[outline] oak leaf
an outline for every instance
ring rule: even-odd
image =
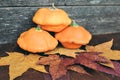
[[[84,50],[80,49],[69,49],[61,47],[57,47],[57,48],[51,51],[45,52],[45,54],[53,54],[60,53],[58,54],[63,55],[71,57],[75,57],[76,56],[75,52],[84,52]]]
[[[47,72],[44,67],[43,65],[37,65],[36,63],[40,57],[39,55],[35,54],[24,55],[24,54],[16,52],[7,52],[8,56],[4,57],[1,57],[0,60],[0,66],[7,65],[9,65],[9,72],[10,80],[14,80],[16,77],[20,76],[26,71],[30,68],[32,68],[36,70],[41,72],[45,72],[46,73]]]

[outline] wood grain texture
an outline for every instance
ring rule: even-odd
[[[56,6],[63,9],[69,14],[70,18],[76,20],[76,21],[79,25],[83,26],[93,34],[104,34],[120,32],[120,0],[36,0],[38,1],[30,0],[1,0],[0,3],[0,44],[10,43],[12,42],[16,42],[17,39],[21,32],[25,31],[34,26],[36,26],[37,25],[33,23],[32,18],[35,12],[38,8],[45,7],[50,7],[52,3],[55,3]]]
[[[83,5],[81,6],[86,5],[100,5],[98,6],[103,5],[120,5],[120,0],[35,0],[37,1],[33,0],[1,0],[0,5],[1,6],[10,6],[8,7],[13,6],[35,6],[33,7],[37,6],[50,5],[52,4],[50,3],[55,3],[55,5],[64,5],[62,6],[66,5],[69,6],[67,5],[72,5],[77,6],[75,5],[79,6],[78,5],[80,6]]]
[[[83,26],[93,34],[102,34],[113,33],[120,32],[120,6],[58,6],[58,8],[62,8],[63,9],[67,12],[71,19],[77,20],[76,21],[79,25]],[[36,10],[42,7],[1,7],[0,10],[0,44],[8,43],[13,42],[15,42],[20,33],[34,26],[36,26],[37,25],[32,22],[32,18]]]
[[[87,5],[91,6],[96,5],[98,6],[99,4],[99,6],[104,5],[120,5],[120,0],[66,0],[66,5],[79,5],[77,6],[83,5]]]

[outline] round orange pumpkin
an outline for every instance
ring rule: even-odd
[[[46,31],[40,29],[40,27],[36,27],[38,28],[32,28],[27,31],[26,31],[22,33],[21,34],[17,41],[18,44],[21,48],[30,52],[36,53],[37,52],[44,52],[49,50],[53,50],[55,47],[56,49],[56,47],[58,43],[58,41]]]
[[[65,28],[70,24],[71,24],[71,20],[68,15],[64,10],[53,7],[54,8],[41,8],[37,10],[33,17],[33,22],[35,22],[35,23],[40,25],[42,29],[49,31],[55,32],[59,32]]]
[[[91,33],[88,31],[83,27],[78,25],[73,21],[72,25],[58,33],[55,34],[55,38],[60,41],[62,45],[66,48],[71,48],[72,49],[79,48],[83,45],[84,45],[88,44],[92,37]]]

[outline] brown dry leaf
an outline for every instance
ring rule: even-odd
[[[84,50],[78,49],[69,49],[61,47],[57,47],[57,48],[51,51],[46,52],[45,54],[52,54],[59,53],[61,55],[69,56],[70,57],[74,57],[74,59],[76,55],[75,52],[84,52]]]
[[[63,76],[64,75],[66,75],[67,70],[67,66],[72,65],[74,63],[74,59],[72,58],[66,58],[68,57],[63,58],[59,57],[60,56],[53,54],[55,55],[50,55],[46,57],[41,57],[39,61],[38,60],[38,64],[47,65],[49,65],[49,72],[51,75],[53,80],[55,80]]]
[[[60,77],[66,74],[66,70],[64,68],[62,71],[62,67],[64,66],[60,66],[61,59],[60,58],[58,55],[50,55],[46,57],[41,57],[38,62],[38,64],[46,65],[50,65],[49,68],[49,72],[51,75],[53,79],[54,80],[55,80]]]
[[[90,75],[90,74],[86,72],[83,68],[84,67],[82,67],[79,65],[71,65],[70,67],[69,65],[67,69],[77,72],[81,74],[85,74]]]
[[[105,72],[105,73],[112,74],[112,75],[115,75],[119,77],[119,74],[120,74],[119,70],[120,70],[119,68],[120,64],[119,63],[116,63],[114,64],[112,61],[111,63],[113,63],[114,66],[114,69],[113,68],[110,68],[103,66],[102,65],[109,65],[104,63],[110,63],[110,61],[109,61],[110,60],[104,57],[104,56],[100,56],[100,54],[103,54],[101,52],[78,52],[78,53],[75,58],[65,57],[64,56],[59,56],[60,55],[52,54],[47,56],[46,57],[44,56],[44,57],[42,57],[39,59],[38,64],[42,64],[42,65],[49,65],[49,72],[53,79],[53,80],[59,79],[61,77],[67,74],[66,73],[68,69],[78,72],[78,73],[82,73],[82,74],[88,74],[84,71],[85,70],[80,67],[80,66],[78,67],[78,66],[75,66],[77,64],[78,65],[80,64],[80,65],[86,66],[87,67],[98,71]],[[98,64],[101,63],[102,65]],[[103,62],[104,64],[102,64]],[[72,67],[70,67],[71,65]]]
[[[100,56],[98,55],[102,53],[99,52],[82,52],[78,55],[76,55],[75,63],[80,64],[81,64],[92,69],[97,70],[97,66],[100,65],[97,63],[108,63],[109,61],[109,60],[102,56]]]
[[[103,72],[114,75],[120,77],[120,63],[118,62],[112,61],[113,65],[114,65],[114,69],[112,68],[107,67],[103,66],[98,63],[99,62],[109,63],[109,61],[103,56],[99,56],[100,53],[96,52],[82,52],[84,53],[80,53],[80,54],[76,56],[74,63],[80,64],[92,69]]]
[[[112,62],[113,61],[107,60],[110,62],[106,63],[99,63],[102,65],[112,68],[114,68],[114,66]]]
[[[43,65],[38,65],[35,63],[39,60],[40,56],[36,54],[30,54],[25,56],[24,54],[16,52],[8,52],[6,53],[10,56],[2,57],[0,59],[0,66],[7,65],[9,65],[9,72],[10,80],[14,80],[16,77],[20,76],[26,71],[30,68],[32,68],[36,70],[41,72],[45,72],[46,73],[47,72],[44,67]]]
[[[115,61],[112,61],[113,65],[114,65],[114,69],[102,66],[98,65],[97,68],[98,66],[97,70],[103,72],[114,75],[120,77],[120,63]]]

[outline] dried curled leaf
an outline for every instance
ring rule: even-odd
[[[85,53],[81,53],[78,55],[77,56],[75,60],[75,63],[80,64],[92,69],[103,72],[114,75],[120,77],[120,63],[116,62],[112,62],[112,63],[114,67],[114,69],[112,68],[106,67],[99,64],[99,62],[109,63],[109,60],[102,56],[99,56],[99,53],[97,52],[87,52]],[[97,58],[95,58],[95,57],[96,53],[98,55],[96,56]],[[97,56],[98,56],[100,57],[98,58]],[[88,55],[92,55],[90,56]],[[92,56],[93,55],[93,58]]]
[[[9,72],[10,80],[14,80],[16,77],[20,76],[26,71],[30,68],[32,68],[36,70],[41,72],[45,72],[46,74],[46,71],[43,65],[37,65],[36,63],[40,57],[39,55],[35,54],[30,54],[25,56],[24,54],[16,52],[8,52],[7,54],[10,56],[2,57],[0,59],[0,66],[7,65],[9,65]]]
[[[114,69],[102,66],[98,65],[98,66],[97,70],[103,72],[114,75],[120,77],[120,63],[116,62],[117,61],[112,61],[113,65],[114,65]]]
[[[67,66],[72,65],[74,63],[74,59],[72,58],[66,58],[68,57],[64,58],[60,57],[57,55],[48,55],[50,56],[39,58],[41,59],[37,62],[40,64],[47,65],[49,65],[49,71],[53,79],[54,80],[55,80],[63,76],[64,75],[66,75],[67,70]]]
[[[55,80],[60,77],[66,74],[66,70],[61,68],[64,67],[60,65],[61,60],[59,56],[57,55],[50,55],[46,57],[41,57],[38,62],[38,64],[47,65],[51,66],[49,68],[49,72],[51,75],[53,79],[54,80]]]
[[[83,68],[84,67],[82,67],[79,65],[70,65],[72,66],[68,66],[67,69],[70,70],[77,72],[81,74],[85,74],[90,75],[90,74],[86,72]]]
[[[69,49],[61,47],[57,47],[57,48],[51,51],[46,52],[45,54],[53,54],[60,53],[58,54],[63,55],[71,57],[75,57],[76,56],[75,52],[84,52],[84,50],[78,49]]]
[[[110,68],[113,68],[114,70],[114,66],[112,62],[113,61],[108,60],[108,62],[106,63],[98,63],[100,64]]]
[[[98,62],[108,63],[109,61],[109,60],[102,56],[100,56],[98,55],[102,53],[96,52],[77,52],[78,54],[77,53],[75,58],[65,57],[61,57],[58,55],[52,54],[54,55],[50,55],[46,57],[41,57],[38,62],[40,64],[45,65],[49,65],[50,67],[49,66],[49,71],[53,79],[54,80],[58,79],[59,78],[64,75],[66,75],[67,69],[69,69],[75,71],[79,73],[86,74],[88,74],[82,67],[78,66],[76,66],[76,64],[80,64],[93,69],[96,70],[98,70],[98,66],[103,66],[98,64],[100,63]]]
[[[98,55],[101,53],[97,52],[81,52],[80,54],[76,56],[75,63],[81,64],[87,67],[91,68],[95,70],[97,70],[97,66],[99,62],[108,63],[109,62],[108,59],[104,58],[106,57],[100,56]]]

